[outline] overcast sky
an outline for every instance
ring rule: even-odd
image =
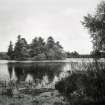
[[[75,50],[82,54],[88,53],[92,50],[92,46],[90,36],[87,30],[82,25],[80,21],[84,20],[83,19],[83,16],[87,15],[87,13],[93,13],[98,3],[102,0],[0,0],[0,51],[7,51],[8,45],[9,45],[9,41],[12,40],[14,44],[15,43],[17,38],[17,35],[21,35],[26,38],[28,42],[32,42],[30,41],[36,36],[41,36],[46,39],[49,36],[53,36],[56,41],[58,40],[61,43],[65,50],[70,51],[70,52]]]

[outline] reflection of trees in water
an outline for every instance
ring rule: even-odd
[[[11,81],[13,70],[13,65],[12,67],[10,63],[8,63],[8,71],[10,78]]]
[[[30,74],[32,76],[33,80],[34,80],[38,79],[43,80],[43,77],[46,76],[48,77],[48,81],[51,82],[52,82],[56,74],[56,76],[59,76],[60,72],[61,74],[62,69],[65,64],[66,63],[54,63],[48,62],[50,63],[46,62],[48,63],[9,63],[8,65],[8,69],[10,77],[11,78],[12,78],[12,74],[13,68],[14,66],[14,71],[17,78],[17,80],[18,82],[23,81],[25,81],[28,74]]]
[[[18,65],[14,66],[14,70],[17,78],[18,83],[20,81],[25,81],[26,76],[27,76],[24,71],[24,68],[21,66]]]

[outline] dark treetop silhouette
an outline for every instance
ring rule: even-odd
[[[49,37],[48,38],[46,43],[42,37],[35,37],[29,45],[24,37],[23,39],[20,35],[19,35],[17,39],[17,41],[14,46],[14,47],[13,49],[13,45],[11,40],[10,43],[7,54],[8,54],[9,58],[9,59],[16,60],[47,60],[45,59],[49,60],[53,60],[64,59],[65,57],[65,53],[62,46],[60,45],[59,41],[55,42],[53,38],[51,36]]]

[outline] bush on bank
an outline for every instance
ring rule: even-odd
[[[55,88],[68,100],[71,104],[72,105],[101,105],[105,104],[105,63],[94,62],[92,63],[91,63],[84,65],[86,70],[84,71],[85,70],[80,70],[72,72],[67,78],[63,79],[57,83],[56,82]]]

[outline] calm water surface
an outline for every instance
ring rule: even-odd
[[[54,83],[58,81],[62,78],[66,77],[70,72],[68,72],[74,70],[78,69],[81,64],[81,63],[86,62],[92,62],[92,59],[78,59],[74,58],[76,59],[59,60],[51,61],[17,61],[19,62],[15,61],[0,60],[0,80],[5,80],[7,81],[14,80],[19,83],[19,82],[24,81],[34,81],[38,80],[40,85],[43,85],[50,84]]]

